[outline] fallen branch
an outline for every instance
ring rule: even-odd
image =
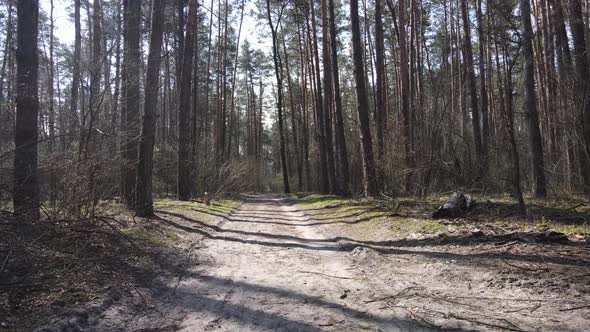
[[[514,264],[509,263],[505,260],[502,260],[506,265],[523,270],[533,272],[537,272],[542,271],[546,272],[550,270],[547,268],[540,268],[536,269],[528,268],[523,266],[519,266]]]
[[[411,289],[414,288],[413,285],[412,287],[408,287],[403,289],[399,292],[397,294],[388,296],[381,298],[365,301],[365,304],[373,303],[375,302],[379,302],[387,300],[398,297],[399,296]]]
[[[560,312],[571,311],[587,308],[590,308],[590,305],[585,305],[581,306],[574,307],[563,309],[559,309]]]
[[[313,274],[318,275],[334,278],[341,279],[351,279],[353,278],[338,276],[330,275],[319,272],[309,271],[298,271],[301,273]]]

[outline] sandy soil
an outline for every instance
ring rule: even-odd
[[[281,196],[260,195],[247,197],[242,205],[228,216],[208,223],[190,217],[189,213],[174,211],[157,211],[161,222],[177,230],[182,239],[186,256],[176,258],[183,268],[178,276],[151,290],[155,295],[152,310],[139,316],[127,306],[113,307],[102,313],[93,330],[182,331],[427,331],[445,329],[460,331],[491,331],[502,330],[525,331],[585,331],[590,325],[590,256],[587,244],[546,244],[542,250],[532,244],[508,240],[492,242],[459,242],[434,240],[360,241],[334,231],[334,226],[316,220]]]

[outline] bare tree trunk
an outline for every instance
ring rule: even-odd
[[[334,6],[334,0],[329,0],[330,21],[329,19],[330,28],[331,57],[333,88],[334,94],[336,142],[336,153],[339,158],[339,173],[341,194],[346,197],[350,195],[350,189],[349,166],[346,142],[344,125],[342,101],[340,86],[339,70],[337,56],[337,41],[336,22]]]
[[[375,34],[376,56],[376,96],[377,101],[376,106],[377,109],[376,114],[377,140],[378,152],[378,159],[382,161],[384,154],[384,139],[383,135],[384,127],[384,116],[386,112],[386,103],[385,60],[383,23],[382,14],[383,0],[375,0]]]
[[[70,103],[69,128],[70,129],[69,134],[73,132],[78,128],[79,122],[77,113],[78,103],[79,89],[81,77],[80,69],[81,67],[81,27],[80,0],[74,0],[74,18],[75,32],[74,53],[74,57],[72,73],[72,82]]]
[[[139,121],[140,93],[140,57],[141,15],[141,0],[124,0],[125,30],[125,74],[126,82],[125,86],[126,98],[126,114],[124,144],[123,156],[124,158],[124,197],[126,205],[130,208],[134,208],[134,204],[136,183],[136,165],[138,154],[138,147],[137,140],[140,134]]]
[[[590,195],[590,162],[589,160],[590,150],[590,70],[588,64],[588,56],[586,46],[586,39],[585,34],[586,26],[583,19],[580,0],[569,0],[570,6],[571,24],[574,50],[574,54],[576,73],[576,93],[577,97],[576,102],[578,111],[582,119],[582,131],[585,149],[580,149],[580,156],[585,193]]]
[[[332,123],[330,114],[332,109],[333,95],[332,71],[329,30],[330,31],[328,15],[328,0],[321,0],[321,7],[322,29],[322,40],[323,76],[324,97],[323,101],[324,119],[324,131],[328,169],[329,180],[330,184],[330,193],[335,194],[340,193],[339,183],[336,180],[336,175],[333,146]]]
[[[279,54],[278,38],[276,30],[280,23],[280,16],[279,18],[279,22],[273,23],[271,11],[270,0],[266,0],[267,10],[267,16],[270,28],[271,28],[271,34],[273,45],[273,57],[275,69],[275,74],[277,82],[277,103],[278,121],[280,141],[280,155],[283,178],[284,192],[288,194],[290,191],[289,179],[287,167],[284,130],[283,125],[283,114],[282,109],[283,105],[282,94],[282,84],[283,78],[281,72],[282,65]]]
[[[54,89],[54,76],[55,72],[54,51],[54,0],[50,0],[50,29],[49,52],[49,81],[48,85],[49,103],[49,140],[48,149],[51,157],[53,153],[55,144],[55,128]],[[56,200],[56,192],[57,188],[54,167],[52,166],[49,172],[49,187],[50,204],[55,208]]]
[[[489,105],[487,88],[486,87],[487,82],[485,49],[486,41],[483,24],[482,4],[483,0],[477,0],[477,21],[479,41],[479,68],[480,88],[481,110],[481,133],[483,162],[482,166],[484,177],[487,173],[488,159],[488,144],[489,134],[488,111]]]
[[[465,58],[465,63],[467,74],[470,99],[474,140],[478,165],[478,179],[481,180],[484,176],[484,160],[485,156],[484,155],[481,131],[480,115],[478,102],[477,89],[477,83],[475,74],[471,36],[471,32],[467,4],[467,0],[461,0],[461,8],[463,21],[464,39],[464,44],[463,46]]]
[[[320,186],[320,191],[323,193],[329,193],[330,189],[329,175],[326,144],[324,116],[324,112],[330,111],[323,108],[323,101],[321,89],[321,80],[319,60],[319,52],[317,42],[317,33],[315,19],[315,5],[313,0],[309,0],[309,6],[309,19],[311,22],[311,30],[312,38],[310,38],[312,56],[311,61],[314,68],[316,93],[315,99],[317,137],[319,146],[319,164],[320,168],[319,172]]]
[[[406,176],[405,182],[406,192],[411,192],[413,187],[412,183],[415,170],[415,157],[414,148],[412,144],[412,130],[410,118],[410,104],[409,87],[410,81],[409,74],[406,38],[406,19],[405,0],[399,0],[399,27],[400,31],[399,36],[400,62],[400,75],[401,110],[403,121],[402,127],[404,141]]]
[[[530,16],[531,12],[529,0],[520,0],[520,7],[523,29],[522,44],[525,63],[525,92],[526,96],[525,109],[528,123],[529,139],[529,143],[531,150],[531,156],[533,172],[533,181],[534,195],[539,198],[546,197],[546,183],[544,169],[544,160],[541,133],[539,127],[539,123],[537,107],[534,74],[534,57],[532,41],[533,31]]]
[[[361,152],[363,164],[363,175],[364,195],[367,197],[374,197],[378,195],[371,137],[369,121],[369,104],[366,89],[364,76],[363,49],[362,49],[360,28],[358,12],[358,0],[350,0],[350,9],[352,32],[352,38],[354,73],[356,85],[357,109],[359,118],[359,122],[361,134]]]
[[[196,0],[189,0],[189,12],[187,22],[186,34],[184,42],[183,62],[180,86],[181,86],[179,99],[178,124],[179,133],[178,148],[178,164],[177,187],[178,200],[188,201],[191,197],[190,158],[191,151],[190,146],[191,141],[190,114],[190,101],[192,68],[193,64],[193,46],[196,27],[198,5]]]
[[[38,221],[40,217],[40,207],[39,186],[37,170],[38,110],[39,112],[38,89],[38,51],[37,47],[38,33],[39,0],[19,0],[17,4],[18,25],[17,30],[17,85],[15,143],[14,172],[14,192],[13,201],[15,213],[26,217],[34,221]]]
[[[150,42],[146,77],[144,110],[143,123],[139,146],[139,157],[137,173],[137,185],[135,206],[136,214],[142,217],[149,217],[153,215],[152,181],[153,159],[153,151],[155,142],[156,120],[156,116],[158,97],[160,68],[165,4],[165,0],[154,0],[152,4],[152,10]]]

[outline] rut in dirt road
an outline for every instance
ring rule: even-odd
[[[353,331],[358,330],[403,331],[425,331],[430,329],[406,318],[396,317],[391,309],[378,311],[365,309],[365,300],[378,296],[371,290],[371,283],[354,275],[349,267],[347,252],[340,250],[339,244],[332,239],[326,239],[316,231],[313,220],[284,199],[277,196],[248,196],[240,208],[234,211],[215,226],[207,225],[194,221],[193,231],[204,236],[198,255],[199,262],[192,275],[178,284],[172,311],[184,318],[178,325],[184,331]]]

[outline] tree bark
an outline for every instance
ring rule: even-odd
[[[165,0],[154,0],[152,5],[150,42],[146,77],[144,111],[142,131],[139,146],[139,157],[137,173],[136,205],[135,209],[138,216],[145,217],[153,216],[153,197],[152,182],[153,160],[153,151],[155,142],[156,120],[156,116],[159,87],[159,79],[161,60],[161,53],[165,4]]]
[[[273,57],[275,69],[275,74],[277,82],[277,102],[278,122],[280,141],[280,155],[283,180],[284,192],[289,195],[290,189],[286,158],[285,140],[283,124],[283,114],[282,109],[283,105],[282,94],[282,82],[283,80],[281,72],[282,65],[279,56],[279,51],[277,31],[276,30],[280,22],[280,16],[279,18],[279,22],[273,24],[271,9],[270,0],[266,1],[268,23],[271,29],[271,35],[273,47]],[[281,9],[281,15],[283,9]]]
[[[580,0],[570,0],[571,27],[573,40],[576,75],[576,97],[577,108],[582,120],[582,131],[585,148],[580,149],[580,154],[582,173],[584,180],[584,190],[587,195],[590,195],[590,162],[589,160],[590,152],[590,70],[588,64],[588,56],[586,46],[585,27]]]
[[[407,52],[406,33],[406,19],[405,0],[399,0],[399,27],[400,31],[398,41],[399,39],[400,59],[400,89],[401,99],[402,127],[405,155],[405,165],[406,169],[405,188],[407,193],[411,192],[413,187],[412,182],[415,169],[415,157],[414,148],[412,144],[412,128],[410,118],[410,88],[409,65]]]
[[[361,152],[363,167],[363,184],[365,197],[374,197],[378,195],[373,156],[372,142],[369,124],[369,105],[365,83],[364,74],[363,50],[361,42],[361,37],[358,10],[358,0],[350,0],[350,9],[352,32],[352,38],[354,73],[356,87],[357,109],[359,119],[361,144]]]
[[[315,97],[316,123],[317,138],[319,147],[319,166],[320,192],[326,194],[330,192],[330,187],[326,144],[324,116],[324,112],[328,111],[323,108],[323,104],[320,69],[319,58],[319,52],[317,42],[317,32],[315,20],[315,2],[312,0],[309,1],[309,20],[311,21],[310,42],[311,46],[310,50],[312,53],[311,62],[314,69],[316,93]]]
[[[138,154],[138,148],[137,139],[140,134],[139,122],[140,92],[140,66],[141,6],[141,0],[124,0],[125,30],[125,78],[126,82],[125,87],[126,98],[125,117],[124,149],[123,153],[124,161],[124,198],[126,205],[130,208],[134,208],[134,204],[136,184],[136,166]]]
[[[344,124],[343,113],[342,99],[340,87],[339,69],[337,55],[337,41],[336,22],[334,6],[334,0],[329,0],[330,23],[331,57],[333,88],[334,94],[336,142],[336,153],[339,158],[339,172],[341,195],[346,197],[350,195],[350,189],[349,166]]]
[[[79,89],[81,77],[80,71],[81,63],[81,22],[80,6],[81,8],[80,0],[74,0],[74,17],[75,33],[74,52],[72,72],[72,81],[70,103],[70,112],[68,124],[69,124],[69,132],[70,136],[77,128],[79,124],[78,115],[78,103]]]
[[[531,12],[529,0],[520,0],[520,7],[523,30],[522,39],[522,43],[525,65],[525,93],[526,97],[525,104],[525,111],[527,119],[529,132],[528,134],[533,172],[533,183],[534,195],[538,198],[546,197],[546,183],[544,169],[544,161],[541,132],[540,132],[537,106],[536,102],[537,96],[536,97],[534,70],[534,57],[532,41],[533,33],[531,19]]]
[[[33,221],[38,221],[40,217],[40,207],[39,186],[37,169],[38,113],[39,109],[38,90],[38,28],[39,6],[38,0],[18,0],[17,7],[18,24],[17,29],[17,85],[15,143],[14,172],[14,194],[13,198],[14,212]]]
[[[331,113],[333,98],[333,91],[331,55],[330,46],[330,31],[328,13],[328,0],[322,0],[321,3],[322,35],[323,76],[324,98],[323,97],[324,131],[326,150],[330,188],[329,193],[336,194],[340,193],[339,183],[336,180],[336,173],[334,157],[332,128]]]
[[[472,119],[473,133],[478,165],[478,174],[479,180],[483,179],[484,175],[485,156],[484,155],[481,131],[480,115],[478,102],[477,89],[477,83],[475,74],[471,36],[470,21],[469,21],[467,0],[461,0],[461,9],[463,22],[464,38],[464,45],[463,45],[468,82],[468,86]]]
[[[376,58],[376,100],[377,98],[376,107],[376,119],[377,135],[378,157],[379,161],[383,159],[385,146],[384,145],[384,116],[386,112],[385,106],[386,108],[385,63],[383,21],[382,14],[383,0],[375,0],[375,36]]]
[[[184,41],[183,64],[182,69],[179,101],[178,122],[179,135],[178,146],[178,164],[177,187],[178,200],[188,201],[191,197],[191,186],[190,171],[191,151],[190,147],[191,143],[190,110],[190,101],[192,68],[193,64],[193,48],[197,17],[197,0],[189,0],[189,12],[187,22],[186,35]]]

